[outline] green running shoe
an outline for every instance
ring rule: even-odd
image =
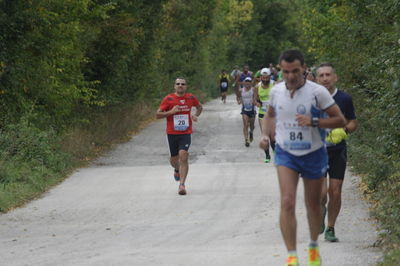
[[[267,157],[264,159],[264,163],[269,163],[271,159],[270,155],[269,154],[265,156]]]
[[[329,241],[330,242],[337,242],[340,240],[335,236],[335,232],[333,227],[328,227],[325,232],[325,240]]]
[[[308,247],[308,266],[320,266],[321,264],[321,258],[319,252],[319,248],[317,247]]]

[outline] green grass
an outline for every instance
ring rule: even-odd
[[[55,185],[61,182],[76,168],[85,165],[93,159],[101,155],[115,144],[127,141],[142,128],[154,119],[154,110],[144,103],[121,107],[109,108],[92,116],[84,123],[69,129],[61,136],[57,135],[52,129],[42,130],[37,128],[26,119],[22,119],[20,123],[14,125],[10,125],[3,129],[0,136],[0,212],[6,212],[23,204],[41,195]]]
[[[364,191],[371,205],[371,214],[378,222],[378,229],[381,233],[378,237],[377,246],[383,250],[384,254],[383,262],[378,265],[385,266],[400,265],[400,172],[400,164],[398,155],[386,156],[379,147],[364,145],[361,140],[368,141],[368,135],[363,135],[362,138],[353,138],[350,143],[350,161],[356,174],[363,175],[362,179]],[[374,143],[373,138],[371,138],[369,143]]]

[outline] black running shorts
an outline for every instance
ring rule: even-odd
[[[167,134],[167,138],[171,157],[176,156],[179,154],[179,150],[184,150],[188,151],[191,144],[191,134]]]
[[[342,180],[344,179],[346,167],[347,157],[347,150],[346,146],[345,146],[338,149],[328,149],[329,164],[329,168],[327,172],[328,173],[330,178]]]
[[[224,88],[220,87],[220,92],[223,93],[228,91],[228,87]]]
[[[250,118],[252,118],[256,116],[256,111],[254,109],[250,111],[248,111],[244,110],[243,106],[242,109],[241,113],[242,115],[246,115]]]

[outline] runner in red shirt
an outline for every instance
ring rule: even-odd
[[[170,152],[170,162],[172,167],[174,167],[174,176],[175,180],[180,182],[178,193],[181,195],[186,195],[185,183],[189,167],[188,164],[188,151],[191,144],[192,125],[192,121],[197,122],[198,118],[202,111],[202,105],[194,95],[186,92],[187,88],[186,80],[182,78],[177,78],[174,85],[175,93],[168,94],[162,101],[156,115],[157,118],[167,118],[167,126],[166,130]],[[196,107],[196,113],[192,116],[191,111],[192,107]]]

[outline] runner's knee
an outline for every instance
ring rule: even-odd
[[[341,196],[341,190],[338,188],[334,188],[336,189],[330,189],[329,192],[329,196],[331,199],[340,200]]]
[[[285,195],[287,196],[282,196],[281,208],[286,212],[294,212],[295,208],[295,196],[289,195]]]
[[[184,150],[180,150],[179,153],[179,159],[180,163],[187,163],[188,161],[188,152]]]

